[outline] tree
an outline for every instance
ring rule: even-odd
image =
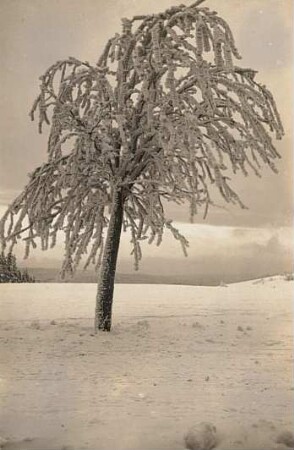
[[[91,262],[100,268],[95,316],[95,329],[110,331],[115,270],[122,228],[130,231],[136,268],[141,258],[141,241],[145,239],[160,245],[165,228],[170,230],[186,252],[188,242],[164,215],[164,202],[189,203],[191,220],[201,207],[206,215],[209,205],[213,204],[210,186],[215,185],[226,202],[232,202],[244,206],[230,184],[230,174],[240,172],[246,176],[249,169],[259,176],[259,168],[263,163],[275,170],[274,159],[280,156],[272,143],[271,132],[280,140],[283,134],[283,127],[272,95],[266,87],[255,80],[256,71],[235,65],[234,59],[240,60],[229,25],[215,12],[199,5],[205,0],[199,0],[192,5],[172,7],[163,13],[122,20],[122,32],[109,39],[96,66],[71,58],[53,64],[41,78],[40,92],[31,111],[32,121],[38,109],[40,133],[44,124],[51,126],[48,144],[48,161],[32,173],[28,185],[9,208],[2,220],[1,234],[4,247],[10,240],[12,248],[25,232],[26,254],[36,246],[35,238],[40,237],[42,249],[54,246],[58,232],[63,229],[65,236],[65,255],[61,273],[73,272],[87,252],[86,268]]]
[[[6,257],[3,252],[0,255],[0,283],[24,283],[22,282],[30,283],[35,282],[35,279],[29,275],[27,270],[22,271],[17,268],[16,257],[10,251]]]
[[[0,283],[8,282],[7,272],[6,265],[6,259],[3,253],[1,253],[0,256]]]
[[[35,279],[31,276],[29,274],[27,269],[25,269],[21,274],[21,282],[26,283],[36,282],[35,281]]]

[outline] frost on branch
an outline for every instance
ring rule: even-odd
[[[231,30],[225,21],[214,12],[202,7],[181,5],[169,9],[161,14],[122,19],[122,31],[109,40],[96,66],[71,58],[55,63],[40,79],[40,92],[31,112],[32,121],[37,114],[40,133],[45,123],[51,127],[48,143],[48,162],[34,171],[26,188],[10,207],[1,222],[1,233],[3,244],[10,243],[10,250],[22,234],[26,243],[26,256],[40,236],[42,249],[54,246],[59,229],[65,232],[65,253],[63,271],[73,271],[86,253],[86,264],[100,264],[104,232],[109,222],[108,216],[115,192],[122,192],[124,201],[124,229],[130,229],[136,267],[141,257],[140,241],[146,239],[159,245],[165,228],[170,230],[186,252],[187,242],[165,217],[162,201],[167,200],[181,204],[189,202],[191,219],[202,206],[206,211],[211,202],[210,185],[214,184],[226,201],[244,206],[230,185],[226,170],[247,174],[251,170],[257,175],[262,164],[267,164],[275,171],[274,160],[279,156],[272,142],[271,133],[279,140],[283,134],[283,128],[273,97],[266,87],[255,81],[256,71],[237,66],[235,61],[240,59]]]

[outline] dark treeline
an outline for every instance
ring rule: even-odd
[[[20,270],[17,266],[16,257],[10,252],[5,256],[3,252],[0,256],[0,283],[31,283],[35,282],[34,277],[30,276],[26,270]]]

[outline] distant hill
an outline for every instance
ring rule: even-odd
[[[243,274],[234,274],[223,277],[218,273],[212,274],[208,274],[182,275],[157,275],[138,272],[134,273],[117,273],[116,278],[116,283],[123,284],[155,284],[178,285],[218,286],[221,282],[230,283],[277,275],[277,272],[267,273],[258,273],[242,275]],[[73,278],[68,277],[67,279],[61,281],[59,274],[59,269],[51,268],[30,268],[30,272],[38,282],[57,283],[55,282],[86,283],[97,283],[97,275],[93,270],[89,271],[78,270]]]

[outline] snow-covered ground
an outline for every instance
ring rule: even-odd
[[[216,426],[218,449],[263,449],[287,449],[284,431],[291,431],[294,425],[293,350],[293,325],[292,317],[293,281],[285,281],[282,276],[269,279],[216,287],[202,287],[155,285],[117,285],[115,290],[114,321],[112,333],[92,333],[96,286],[92,284],[13,284],[0,286],[0,328],[1,350],[0,407],[0,445],[5,449],[121,449],[180,450],[185,448],[184,435],[192,427],[202,422],[208,422]]]

